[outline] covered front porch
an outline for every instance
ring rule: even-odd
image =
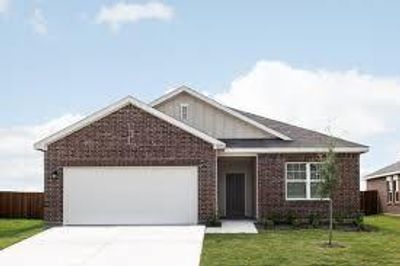
[[[257,177],[256,164],[257,160],[256,156],[250,156],[246,157],[218,157],[218,161],[217,165],[218,171],[217,180],[218,178],[218,208],[219,218],[226,219],[242,219],[246,218],[251,219],[255,219],[257,215],[256,198],[257,192],[256,183]]]

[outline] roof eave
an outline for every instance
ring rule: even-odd
[[[295,147],[291,148],[281,147],[275,147],[261,148],[255,147],[257,148],[227,148],[223,151],[226,153],[325,153],[329,151],[329,147]],[[364,153],[369,151],[369,148],[365,147],[337,147],[332,150],[336,153]]]
[[[385,177],[395,175],[400,175],[400,169],[399,171],[395,171],[383,173],[382,174],[372,175],[367,176],[363,179],[367,180],[376,179]]]

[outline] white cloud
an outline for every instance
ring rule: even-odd
[[[0,0],[0,14],[5,14],[7,11],[9,6],[9,2],[11,1],[7,0]]]
[[[167,21],[172,19],[174,15],[174,12],[172,8],[162,3],[157,3],[157,2],[142,4],[136,4],[124,3],[120,2],[112,6],[102,6],[95,19],[96,22],[100,24],[105,24],[111,27],[112,31],[113,30],[117,32],[122,24],[133,23],[137,22],[141,20],[163,20]]]
[[[46,136],[61,129],[82,118],[80,115],[67,114],[59,118],[40,125],[30,126],[24,126],[8,128],[0,128],[0,190],[26,190],[43,191],[43,153],[33,150],[33,143]]]
[[[215,96],[219,100],[227,104],[252,111],[269,117],[278,119],[321,131],[325,131],[327,127],[331,127],[336,134],[358,140],[377,135],[392,132],[400,127],[400,80],[396,78],[388,78],[376,77],[359,73],[355,70],[345,71],[307,70],[295,68],[285,63],[273,61],[259,61],[252,70],[234,80],[228,90]]]
[[[225,92],[215,95],[216,99],[228,105],[301,126],[327,133],[325,129],[330,128],[333,134],[371,146],[371,150],[367,155],[363,156],[361,174],[363,175],[398,160],[400,156],[400,147],[398,135],[400,131],[400,79],[396,77],[380,77],[362,74],[355,70],[343,71],[311,70],[296,68],[285,63],[274,61],[259,61],[250,71],[235,79]]]
[[[40,8],[35,8],[30,22],[33,28],[34,32],[40,35],[44,35],[47,34],[47,22]]]

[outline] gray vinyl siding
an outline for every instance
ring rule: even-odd
[[[273,138],[275,137],[223,111],[218,109],[207,103],[184,92],[154,107],[157,109],[181,121],[180,112],[180,108],[181,104],[188,104],[188,120],[183,122],[207,134],[216,138]]]

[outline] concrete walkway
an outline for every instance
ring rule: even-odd
[[[0,251],[0,265],[9,266],[30,266],[34,265],[49,266],[82,266],[80,265],[91,266],[147,265],[182,265],[195,266],[199,265],[205,228],[201,226],[81,226],[77,227],[59,227],[50,229],[16,244],[10,247]]]
[[[248,220],[221,220],[221,227],[210,227],[206,228],[206,233],[209,234],[236,234],[240,233],[251,234],[257,234],[258,232],[254,224],[254,221]]]

